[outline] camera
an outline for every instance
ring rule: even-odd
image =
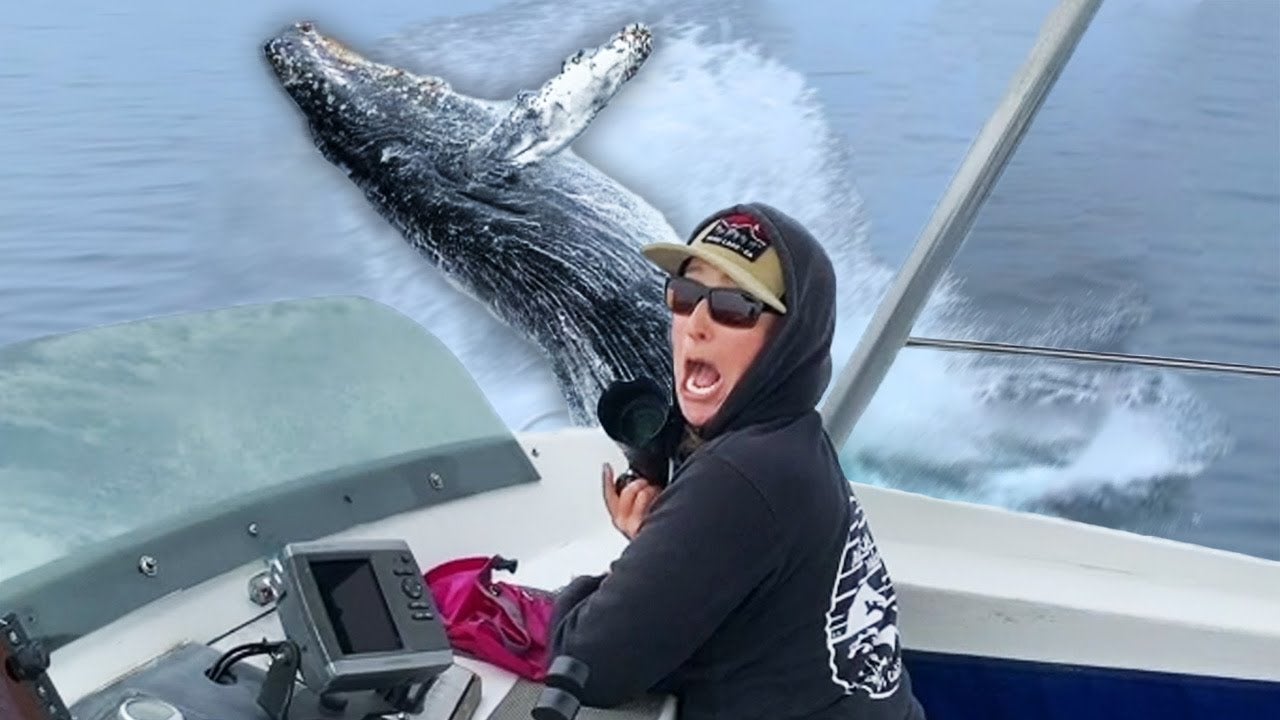
[[[615,482],[619,491],[639,475],[660,488],[669,482],[670,462],[682,425],[680,414],[674,411],[671,395],[651,378],[641,378],[613,381],[602,394],[597,404],[597,418],[607,435],[620,446],[629,464],[629,470],[619,475]]]

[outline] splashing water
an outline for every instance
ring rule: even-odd
[[[749,198],[770,202],[799,218],[824,242],[840,276],[838,329],[833,353],[838,367],[848,358],[892,278],[894,270],[872,256],[867,239],[871,228],[849,172],[846,153],[805,76],[774,58],[756,39],[762,36],[753,3],[711,4],[590,2],[567,12],[557,3],[533,1],[408,29],[377,48],[361,48],[376,59],[445,78],[457,91],[498,100],[541,85],[575,49],[594,45],[628,22],[646,22],[655,32],[655,51],[641,73],[601,112],[573,150],[655,206],[682,236],[713,209]],[[1037,507],[1059,499],[1105,491],[1141,494],[1160,482],[1195,475],[1227,448],[1225,432],[1177,376],[1153,371],[904,350],[843,452],[855,480],[912,489],[934,495],[1016,507]],[[291,200],[285,205],[293,216],[311,216],[335,242],[329,251],[362,274],[364,293],[401,310],[442,338],[473,374],[503,419],[515,430],[552,428],[567,423],[547,362],[528,344],[455,289],[377,216],[346,180],[325,166],[308,141],[301,137],[287,146],[285,160],[273,159],[274,186]],[[985,325],[949,277],[936,290],[913,332],[924,335],[1047,342],[1076,347],[1115,346],[1143,318],[1140,300],[1122,295],[1112,307],[1090,311],[1087,323],[1059,316],[1034,335],[1011,338],[1004,328]]]

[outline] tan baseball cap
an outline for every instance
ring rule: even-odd
[[[748,292],[784,315],[787,310],[781,299],[785,290],[780,257],[766,229],[755,216],[744,212],[736,212],[719,217],[702,228],[687,244],[656,243],[643,246],[642,252],[646,258],[671,275],[678,274],[684,262],[691,258],[699,258],[729,276],[739,288]]]

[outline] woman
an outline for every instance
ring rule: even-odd
[[[676,401],[687,428],[670,485],[660,490],[641,480],[616,491],[608,465],[602,482],[612,522],[632,541],[604,576],[576,578],[558,597],[553,622],[552,655],[572,655],[591,669],[582,700],[586,705],[613,706],[649,691],[676,694],[682,719],[785,720],[924,718],[901,660],[894,587],[815,408],[831,377],[830,347],[835,323],[835,277],[830,261],[813,237],[795,220],[767,205],[756,203],[727,208],[706,219],[686,245],[658,244],[644,248],[645,256],[668,273],[666,298],[673,313],[671,334]]]

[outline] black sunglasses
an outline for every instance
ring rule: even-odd
[[[699,302],[706,298],[711,317],[720,324],[740,328],[749,328],[755,325],[761,313],[774,310],[743,290],[735,288],[710,288],[692,279],[680,276],[669,276],[666,281],[665,296],[668,307],[676,314],[687,315],[693,312]]]

